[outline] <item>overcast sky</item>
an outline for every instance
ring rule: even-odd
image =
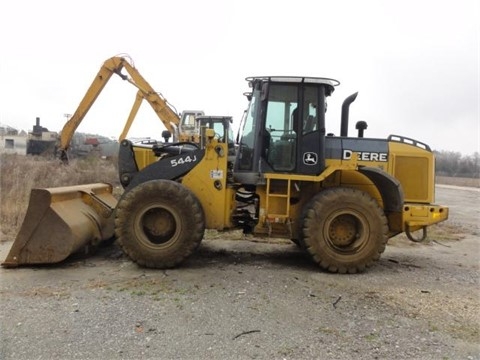
[[[437,150],[458,151],[468,155],[480,150],[479,103],[480,2],[476,0],[436,1],[308,0],[285,1],[237,0],[147,0],[126,1],[96,0],[69,1],[51,0],[2,1],[0,8],[0,123],[30,131],[37,115],[49,130],[60,131],[66,120],[65,114],[72,114],[104,61],[117,54],[129,54],[139,72],[179,110],[200,109],[211,115],[231,115],[237,125],[247,104],[243,94],[248,89],[245,77],[255,75],[285,75],[320,76],[338,79],[341,83],[329,100],[327,116],[327,131],[338,134],[340,127],[340,106],[345,97],[359,90],[359,95],[351,107],[350,135],[354,134],[356,120],[368,121],[366,136],[383,138],[395,134],[417,139]],[[136,92],[132,86],[114,76],[81,124],[77,131],[119,137]],[[159,139],[163,126],[146,102],[128,136],[148,136]]]

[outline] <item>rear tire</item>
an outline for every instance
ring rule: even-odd
[[[302,242],[309,253],[318,264],[324,269],[334,273],[354,273],[361,272],[378,260],[385,249],[388,238],[388,228],[386,216],[375,199],[365,192],[356,189],[346,188],[331,188],[318,193],[305,207],[303,214]]]
[[[141,184],[131,190],[119,202],[116,209],[115,232],[119,245],[129,257],[140,265],[151,268],[171,268],[183,262],[199,245],[204,235],[205,225],[203,210],[198,200],[193,193],[179,183],[168,180],[153,180]]]

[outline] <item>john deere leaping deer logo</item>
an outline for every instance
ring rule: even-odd
[[[306,152],[303,156],[303,163],[306,165],[316,165],[318,161],[318,157],[316,153],[310,152]]]

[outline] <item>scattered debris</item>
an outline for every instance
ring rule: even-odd
[[[143,333],[144,331],[144,327],[142,323],[143,322],[137,322],[135,326],[135,332],[139,333]]]
[[[451,246],[441,243],[440,242],[436,240],[433,240],[431,241],[439,245],[450,248]]]
[[[340,295],[334,303],[333,302],[333,306],[336,310],[337,303],[338,304],[342,297]]]
[[[250,331],[245,331],[241,333],[236,335],[232,340],[234,340],[244,335],[252,334],[253,333],[258,333],[262,331],[259,330],[248,330]]]

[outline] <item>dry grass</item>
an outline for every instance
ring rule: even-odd
[[[95,157],[79,160],[72,160],[67,166],[56,160],[49,160],[45,158],[12,154],[0,154],[0,234],[14,236],[18,231],[22,223],[28,205],[30,190],[34,188],[56,187],[101,182],[106,182],[118,186],[118,176],[116,166],[116,161],[104,160]]]
[[[479,188],[480,186],[480,178],[470,178],[452,177],[440,176],[436,176],[436,183],[438,184],[451,185],[458,186],[471,187],[475,187]]]

